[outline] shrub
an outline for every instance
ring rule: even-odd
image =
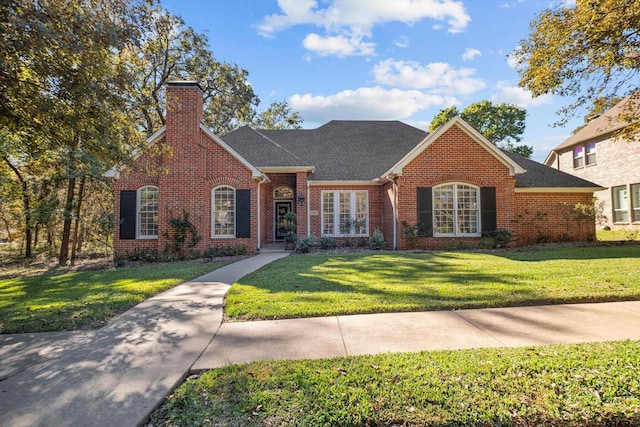
[[[323,249],[333,249],[337,247],[337,244],[335,240],[332,236],[324,236],[320,238],[320,247]]]
[[[419,222],[413,225],[409,224],[406,220],[401,221],[402,228],[402,232],[405,237],[407,241],[407,246],[409,249],[413,249],[417,248],[418,244],[418,240],[420,236],[420,230],[422,226]]]
[[[160,260],[159,254],[157,250],[141,249],[135,249],[132,253],[128,253],[125,257],[127,260],[132,261],[155,262]]]
[[[313,248],[318,245],[317,244],[317,240],[315,236],[311,235],[307,235],[298,239],[296,245],[296,250],[302,253],[307,253]]]
[[[491,231],[482,233],[482,238],[480,242],[481,247],[485,247],[498,248],[505,246],[511,241],[513,237],[513,233],[509,230],[505,229],[497,229]]]
[[[237,256],[246,255],[248,252],[247,246],[243,244],[238,244],[238,245],[226,247],[210,247],[204,252],[204,256],[210,258],[220,257]]]
[[[370,239],[369,240],[369,245],[370,249],[375,250],[379,250],[384,248],[386,244],[384,238],[383,233],[377,228],[376,228],[373,233]]]

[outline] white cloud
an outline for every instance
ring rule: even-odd
[[[462,56],[462,60],[465,61],[470,61],[479,56],[483,56],[480,50],[473,48],[467,48],[463,54]]]
[[[412,116],[417,112],[436,106],[447,106],[460,103],[456,98],[430,94],[415,90],[386,89],[379,87],[371,87],[352,90],[347,90],[328,96],[315,96],[311,94],[296,94],[288,99],[288,103],[294,111],[298,111],[304,117],[306,122],[323,123],[333,119],[370,120],[397,120]]]
[[[448,31],[453,33],[463,31],[471,20],[461,1],[451,0],[405,0],[383,1],[353,0],[328,0],[329,6],[323,9],[318,7],[318,2],[314,0],[277,0],[282,13],[266,16],[258,27],[260,34],[269,35],[289,27],[306,24],[322,26],[326,28],[347,27],[368,29],[377,24],[394,21],[398,21],[411,25],[423,19],[427,18],[446,22],[449,27]]]
[[[484,81],[474,76],[476,70],[468,68],[455,69],[449,63],[431,63],[423,66],[413,61],[396,61],[391,59],[380,62],[374,66],[373,73],[376,82],[392,86],[411,89],[428,89],[434,93],[453,95],[467,95],[486,87]]]
[[[361,37],[353,36],[349,38],[343,35],[322,37],[312,32],[303,39],[303,45],[306,49],[322,56],[328,56],[333,55],[341,57],[359,55],[372,55],[374,52],[375,43],[364,42]]]
[[[456,0],[405,0],[383,1],[353,0],[326,0],[327,5],[324,9],[314,0],[278,0],[281,13],[265,16],[257,28],[259,33],[266,37],[272,36],[279,31],[298,25],[313,25],[324,28],[326,35],[322,36],[315,35],[316,38],[330,39],[338,35],[353,37],[371,37],[371,31],[374,26],[389,22],[401,22],[408,25],[412,25],[424,19],[428,19],[447,24],[448,32],[455,33],[463,31],[471,20],[464,7],[463,2]]]
[[[394,42],[395,46],[402,48],[406,48],[410,45],[408,37],[403,35],[404,36],[401,36]]]
[[[547,104],[551,104],[553,100],[552,95],[548,94],[534,98],[531,93],[531,92],[520,87],[514,86],[510,86],[508,82],[504,81],[501,81],[496,84],[499,92],[492,96],[492,101],[498,103],[506,103],[518,105],[523,108]]]

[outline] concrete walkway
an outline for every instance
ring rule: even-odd
[[[176,385],[180,383],[216,333],[222,322],[222,301],[230,285],[248,273],[289,253],[264,253],[229,265],[155,296],[128,311],[100,330],[85,332],[0,335],[0,389],[0,426],[134,426],[145,421],[148,415]]]
[[[156,296],[133,308],[98,331],[40,334],[0,335],[0,426],[134,426],[144,422],[150,412],[161,403],[166,395],[190,373],[234,363],[273,359],[321,358],[387,352],[529,345],[624,339],[640,339],[640,302],[605,303],[495,309],[362,315],[238,323],[222,323],[222,303],[229,286],[246,274],[288,253],[264,253],[221,268]]]

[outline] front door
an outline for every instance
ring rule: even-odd
[[[287,232],[286,228],[287,224],[287,220],[283,217],[288,213],[291,212],[293,207],[293,202],[289,201],[275,201],[275,240],[283,241]]]

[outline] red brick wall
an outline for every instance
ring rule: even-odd
[[[398,232],[399,248],[406,248],[408,243],[402,231],[402,220],[412,225],[417,222],[416,187],[431,187],[450,182],[466,183],[481,187],[496,187],[496,202],[497,228],[511,230],[514,234],[514,244],[521,245],[533,243],[540,240],[539,231],[533,225],[537,223],[531,219],[531,212],[545,213],[544,238],[551,241],[566,240],[584,241],[591,237],[595,231],[594,221],[567,221],[567,211],[577,203],[590,204],[592,193],[515,193],[515,177],[510,175],[508,168],[459,128],[455,126],[448,130],[405,167],[402,176],[397,178],[399,203],[398,212]],[[480,238],[423,237],[418,239],[418,246],[424,248],[438,248],[460,241],[475,245]]]
[[[515,194],[515,216],[512,225],[509,229],[513,231],[515,244],[523,245],[541,242],[572,241],[582,241],[591,240],[595,234],[595,221],[591,219],[579,220],[568,212],[577,204],[591,205],[593,193],[534,193],[524,192]]]
[[[195,248],[201,251],[211,247],[221,247],[245,244],[250,252],[255,251],[257,244],[258,215],[257,182],[252,176],[251,171],[200,130],[200,120],[202,116],[202,92],[196,87],[169,87],[167,91],[167,119],[165,136],[157,145],[166,144],[171,150],[162,150],[165,155],[157,158],[144,153],[129,171],[124,171],[114,185],[116,205],[114,248],[115,256],[122,256],[140,249],[155,249],[162,255],[167,244],[172,241],[164,235],[170,228],[168,224],[171,218],[182,217],[184,212],[188,212],[190,222],[196,226],[199,234],[202,238]],[[159,187],[158,239],[141,239],[119,240],[119,190],[135,190],[149,183]],[[251,189],[251,234],[253,238],[240,239],[211,237],[212,189],[220,185],[227,185],[237,189]],[[143,167],[148,164],[161,166],[154,177],[146,173]]]

